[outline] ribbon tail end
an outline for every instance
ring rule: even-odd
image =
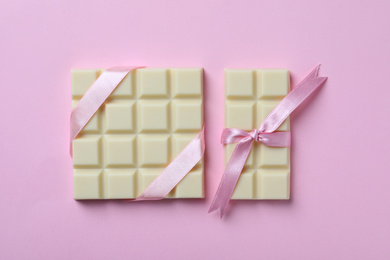
[[[317,77],[317,78],[319,81],[318,86],[321,86],[322,85],[327,81],[328,77]]]
[[[309,74],[307,77],[307,79],[312,78],[310,79],[318,78],[326,80],[328,78],[326,77],[318,77],[320,68],[321,66],[321,64],[318,64]]]
[[[315,68],[315,77],[317,77],[318,76],[321,65],[322,64],[318,64]]]
[[[219,214],[220,219],[222,219],[225,213],[225,207],[220,206],[216,206],[213,204],[210,208],[208,212],[208,213],[212,213],[213,212],[218,211],[218,216]]]
[[[320,79],[320,83],[319,85],[323,84],[328,78],[327,76],[323,77],[318,77],[320,66],[321,68],[321,64],[319,64],[315,67],[314,71],[316,72],[314,73],[315,77],[316,78]]]
[[[219,216],[221,220],[225,214],[225,210],[220,209],[219,212]]]
[[[220,207],[215,207],[213,204],[209,209],[208,213],[211,213],[215,211],[220,209]]]

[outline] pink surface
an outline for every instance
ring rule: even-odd
[[[390,208],[389,135],[390,90],[388,77],[390,53],[389,41],[390,1],[221,1],[123,1],[23,1],[5,0],[0,7],[0,74],[2,97],[0,104],[0,160],[1,164],[0,185],[0,259],[316,259],[390,259]],[[72,166],[68,151],[70,103],[70,69],[134,64],[150,66],[203,66],[205,70],[205,103],[207,131],[206,180],[206,200],[188,200],[130,203],[117,201],[101,202],[77,202],[72,199]],[[223,146],[218,143],[223,124],[223,68],[259,67],[285,67],[291,70],[292,80],[295,84],[318,63],[323,63],[320,75],[329,77],[325,86],[304,108],[296,112],[292,119],[293,140],[292,157],[292,197],[290,201],[233,202],[227,215],[221,222],[216,214],[206,214],[223,171]]]

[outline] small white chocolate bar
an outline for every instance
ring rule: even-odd
[[[248,131],[259,128],[260,124],[289,91],[290,85],[290,80],[289,71],[284,69],[225,69],[225,89],[226,93],[225,112],[225,126],[228,128],[237,128]],[[250,153],[232,196],[232,199],[289,199],[290,193],[290,152],[289,148],[269,147],[259,142],[254,142]],[[225,159],[226,165],[236,145],[237,144],[227,144],[225,150]],[[278,129],[277,131],[289,131],[289,117]]]
[[[203,124],[203,68],[146,68],[130,72],[122,81],[73,142],[74,198],[78,200],[85,199],[130,199],[135,198],[143,192],[147,187],[196,135],[201,131]],[[204,198],[203,160],[168,194],[167,198]],[[104,70],[96,69],[72,70],[72,106],[75,106],[87,90]]]

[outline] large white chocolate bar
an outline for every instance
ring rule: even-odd
[[[280,69],[269,69],[265,70],[261,69],[225,69],[225,76],[226,97],[225,108],[225,126],[228,128],[237,128],[249,131],[253,129],[257,129],[265,118],[289,91],[290,85],[290,78],[288,70]],[[289,148],[278,148],[266,146],[258,142],[254,142],[250,153],[231,199],[289,199],[290,189],[290,153]],[[228,144],[225,149],[225,161],[228,162],[236,144]],[[289,131],[289,118],[279,128],[277,131]]]
[[[73,140],[74,199],[127,199],[136,198],[162,171],[191,140],[201,131],[203,124],[203,70],[199,68],[185,68],[159,69],[146,68],[130,72],[115,90],[88,123],[77,138]],[[204,198],[203,164],[202,160],[175,188],[167,197],[172,198]],[[72,105],[75,106],[80,99],[102,72],[103,70],[87,70],[72,70]]]

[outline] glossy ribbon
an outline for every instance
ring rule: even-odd
[[[130,71],[141,67],[132,66],[134,67],[117,67],[111,68],[103,72],[100,76],[87,91],[72,111],[70,123],[70,151],[72,155],[72,142],[109,96]],[[205,150],[204,131],[204,126],[201,131],[157,177],[135,201],[148,200],[156,200],[163,199],[188,173],[202,158]]]
[[[157,200],[162,199],[181,181],[196,164],[200,161],[204,154],[205,149],[204,132],[204,126],[201,131],[177,156],[154,180],[143,192],[135,201],[150,200]]]
[[[132,66],[134,67],[116,67],[110,68],[103,72],[100,76],[87,91],[78,103],[73,109],[71,113],[70,124],[70,149],[72,153],[72,140],[76,137],[89,121],[108,97],[115,89],[124,78],[130,71],[141,67]]]
[[[248,132],[238,129],[231,128],[223,130],[221,141],[224,144],[234,143],[238,142],[228,163],[209,211],[209,213],[219,209],[221,219],[225,213],[228,203],[232,195],[243,168],[252,147],[253,141],[258,141],[268,146],[281,147],[290,147],[290,132],[275,132],[277,129],[294,110],[328,79],[325,77],[318,77],[318,73],[320,66],[318,65],[315,69],[290,92],[271,112],[262,123],[259,128]]]

